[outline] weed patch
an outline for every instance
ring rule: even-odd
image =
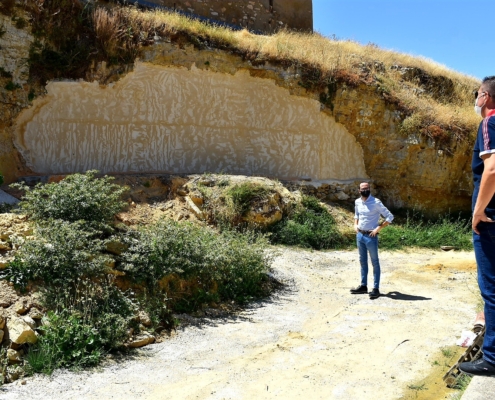
[[[446,216],[436,221],[417,219],[408,216],[403,224],[395,222],[380,232],[380,247],[383,249],[402,249],[406,247],[413,247],[434,248],[438,249],[442,246],[453,246],[459,250],[468,250],[472,249],[471,235],[471,226],[470,221],[460,218],[454,219],[449,216]]]
[[[275,244],[295,245],[303,247],[318,249],[325,249],[336,248],[344,246],[349,242],[338,230],[335,221],[326,208],[322,206],[317,198],[310,196],[304,196],[300,205],[296,206],[289,216],[274,226],[271,231],[271,242]]]

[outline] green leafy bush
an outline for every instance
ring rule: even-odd
[[[453,246],[457,249],[464,250],[468,250],[472,249],[472,237],[471,224],[470,220],[461,218],[453,219],[448,215],[436,221],[413,218],[408,215],[404,223],[399,223],[395,222],[384,229],[380,232],[380,247],[383,249],[400,249],[407,247],[440,248],[440,246]]]
[[[347,241],[338,230],[335,221],[327,209],[321,205],[318,199],[312,196],[304,196],[301,203],[291,212],[289,216],[281,221],[272,228],[272,234],[271,239],[272,243],[277,244],[294,245],[317,249],[327,249],[340,247],[347,244]]]
[[[91,231],[82,221],[72,223],[60,220],[51,220],[36,229],[36,239],[26,241],[9,266],[2,272],[2,276],[7,278],[17,286],[23,288],[31,281],[38,281],[60,288],[74,287],[82,276],[99,277],[107,270],[107,266],[110,261],[109,257],[101,253],[104,247],[103,242],[95,237],[95,231]]]
[[[30,348],[27,358],[29,365],[33,372],[40,372],[51,374],[55,369],[64,367],[76,369],[94,366],[99,363],[104,353],[101,335],[95,327],[87,323],[79,316],[65,312],[60,313],[49,312],[44,319],[44,324],[41,329],[42,333],[39,337],[37,344]]]
[[[97,171],[89,171],[84,174],[77,174],[69,175],[59,183],[37,184],[35,188],[30,190],[25,186],[17,184],[13,186],[23,189],[26,193],[20,205],[21,209],[33,220],[40,221],[51,219],[60,219],[66,221],[73,222],[82,220],[95,227],[102,227],[111,222],[115,214],[122,210],[126,203],[120,199],[126,189],[111,183],[114,178],[106,176],[101,178],[96,178]]]
[[[169,294],[171,305],[189,309],[193,309],[203,302],[232,299],[243,302],[252,297],[261,295],[263,291],[262,282],[266,277],[270,258],[265,254],[266,240],[262,237],[251,233],[244,235],[232,232],[225,232],[219,235],[211,229],[187,223],[179,223],[172,221],[162,221],[153,226],[145,228],[125,239],[128,249],[122,256],[122,267],[126,275],[139,282],[145,283],[151,293],[165,289],[159,286],[163,278],[173,276],[165,290]],[[184,289],[184,284],[188,290]]]

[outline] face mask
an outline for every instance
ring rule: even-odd
[[[477,106],[477,99],[475,102],[474,111],[480,116],[482,116],[482,106]]]
[[[366,190],[361,190],[360,192],[361,196],[366,198],[369,197],[370,193],[370,190],[368,189]]]
[[[483,107],[486,103],[486,100],[484,105],[483,103],[483,106],[479,106],[477,105],[478,97],[475,101],[474,110],[479,116],[482,116],[482,109]]]

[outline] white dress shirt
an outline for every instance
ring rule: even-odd
[[[380,200],[371,195],[364,201],[360,198],[356,199],[355,204],[355,219],[359,221],[358,224],[358,229],[365,231],[369,231],[373,230],[378,227],[378,222],[381,214],[385,219],[386,221],[390,223],[393,221],[394,217],[391,213],[383,204]]]

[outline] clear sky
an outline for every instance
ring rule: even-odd
[[[383,48],[431,59],[452,69],[480,79],[486,76],[495,75],[495,0],[313,0],[315,30],[326,36],[353,40],[363,44],[373,43]]]

